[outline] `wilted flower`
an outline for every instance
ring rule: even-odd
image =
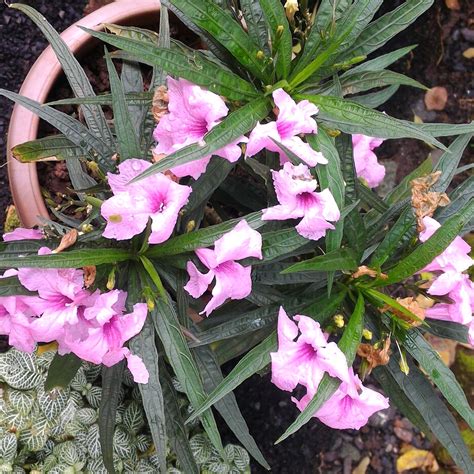
[[[166,241],[172,233],[180,210],[186,203],[192,188],[174,182],[161,173],[157,173],[143,179],[136,183],[128,184],[130,180],[137,176],[150,167],[152,163],[137,159],[129,159],[119,165],[119,174],[108,174],[108,180],[114,196],[105,201],[101,207],[101,214],[107,221],[107,225],[103,233],[103,237],[121,240],[129,239],[145,230],[149,219],[151,219],[151,231],[148,241],[154,244]]]
[[[325,372],[342,380],[349,381],[347,361],[344,355],[335,342],[327,342],[327,336],[322,332],[319,323],[306,316],[298,315],[294,317],[297,324],[290,319],[281,306],[278,318],[278,352],[271,353],[272,367],[272,382],[282,390],[291,391],[299,384],[306,386],[308,390],[315,391]]]
[[[41,240],[44,236],[41,230],[35,229],[28,229],[19,227],[10,232],[3,234],[3,240],[7,242],[7,241],[28,240]]]
[[[263,210],[262,220],[281,220],[302,218],[299,224],[295,227],[298,233],[307,239],[316,240],[325,235],[327,229],[334,229],[333,225],[327,221],[337,221],[340,217],[339,209],[329,189],[325,189],[321,192],[316,192],[317,182],[312,176],[307,166],[302,164],[295,166],[287,162],[280,171],[272,171],[273,179],[277,198],[280,204]]]
[[[154,150],[155,154],[170,154],[190,144],[201,142],[206,134],[228,114],[228,109],[224,101],[220,96],[191,83],[184,79],[175,80],[169,76],[167,80],[168,88],[168,107],[169,113],[162,116],[154,132],[154,137],[158,144]],[[196,179],[204,172],[212,156],[207,156],[198,160],[171,168],[172,173],[179,177],[190,176]],[[245,136],[212,153],[231,162],[237,161],[243,153],[237,143],[246,141]]]
[[[351,367],[348,372],[349,376],[347,381],[343,381],[333,396],[323,404],[323,405],[313,416],[329,427],[337,429],[359,429],[367,423],[370,416],[378,411],[389,407],[389,403],[388,399],[379,393],[364,386],[357,375],[355,375]],[[308,390],[308,393],[300,400],[291,398],[302,412],[317,392]]]
[[[246,155],[250,157],[253,156],[265,148],[270,151],[277,152],[280,154],[280,160],[282,164],[289,161],[287,156],[273,140],[275,140],[283,145],[290,150],[302,160],[310,166],[314,166],[319,163],[323,164],[327,164],[327,159],[319,152],[313,150],[309,144],[304,142],[298,135],[302,133],[314,133],[317,129],[317,125],[312,116],[318,113],[318,108],[313,104],[306,100],[304,100],[296,104],[292,98],[282,89],[278,89],[273,92],[273,98],[275,103],[279,110],[277,120],[264,124],[258,123],[251,133],[247,144]]]
[[[360,134],[354,134],[352,137],[354,160],[357,176],[364,179],[369,187],[372,188],[378,186],[383,180],[385,176],[385,167],[377,162],[377,157],[373,151],[376,147],[380,146],[383,141],[382,139],[367,136]]]
[[[251,266],[245,267],[235,261],[250,257],[262,258],[262,239],[260,234],[251,228],[246,221],[242,219],[233,230],[225,234],[219,239],[215,241],[214,250],[204,248],[198,249],[195,252],[202,264],[210,270],[205,274],[201,273],[191,260],[187,264],[187,269],[190,279],[184,288],[192,297],[199,298],[206,290],[215,277],[216,282],[212,292],[212,297],[203,311],[207,316],[217,307],[224,303],[227,298],[234,299],[243,299],[251,293]]]

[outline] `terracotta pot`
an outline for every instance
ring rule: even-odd
[[[17,145],[37,138],[39,123],[39,118],[33,113],[20,106],[16,105],[13,110],[8,131],[7,146],[7,158],[9,182],[15,206],[21,222],[24,227],[32,227],[40,222],[38,216],[49,217],[48,212],[41,193],[35,164],[23,164],[14,159],[10,150]],[[83,54],[98,42],[77,26],[83,26],[91,29],[100,30],[103,23],[115,23],[125,25],[145,26],[158,23],[160,6],[159,0],[118,0],[99,9],[80,20],[64,31],[61,36],[71,51],[76,55]],[[51,47],[47,47],[39,57],[30,70],[20,90],[20,94],[42,103],[46,100],[54,84],[62,72],[61,67]]]

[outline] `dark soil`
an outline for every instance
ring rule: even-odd
[[[313,420],[297,433],[280,445],[273,444],[297,416],[298,412],[287,393],[279,390],[270,383],[269,377],[256,375],[235,390],[239,404],[253,434],[272,468],[277,474],[294,473],[308,474],[317,473],[350,473],[366,457],[371,458],[367,473],[395,473],[395,461],[404,442],[418,447],[427,448],[427,441],[401,415],[391,408],[374,416],[366,427],[359,431],[333,431]],[[474,5],[466,0],[461,0],[462,9],[458,11],[448,10],[443,0],[437,0],[434,7],[405,32],[386,46],[384,52],[412,44],[420,45],[411,54],[397,63],[392,69],[406,74],[429,86],[445,86],[449,93],[448,103],[444,111],[430,112],[424,108],[424,91],[404,87],[381,109],[396,117],[411,120],[415,114],[425,121],[460,123],[467,122],[473,119],[474,79],[472,72],[472,61],[463,57],[462,52],[473,45],[474,33],[472,21]],[[46,42],[38,30],[23,14],[9,9],[1,2],[0,7],[0,87],[16,91],[36,58],[46,46]],[[413,140],[386,141],[379,149],[378,154],[383,159],[397,159],[397,181],[425,159],[432,149],[420,142]],[[34,5],[60,32],[81,16],[87,0],[26,0],[23,2]],[[2,232],[5,206],[10,203],[5,166],[5,136],[12,105],[10,101],[0,98],[0,233]],[[399,5],[401,1],[387,0],[382,8],[387,11]],[[473,147],[465,153],[464,163],[473,162]],[[265,472],[259,467],[254,465],[251,472]],[[99,92],[105,80],[94,85]],[[100,77],[101,70],[93,72]],[[450,139],[442,139],[448,144]]]

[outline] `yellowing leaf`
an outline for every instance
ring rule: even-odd
[[[434,455],[429,451],[412,448],[407,451],[398,458],[396,465],[397,473],[401,473],[413,469],[422,469],[428,472],[436,472],[439,470],[439,466]]]

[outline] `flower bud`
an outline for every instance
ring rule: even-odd
[[[334,323],[336,327],[340,328],[344,327],[345,323],[344,318],[342,314],[338,314],[333,317]]]
[[[299,9],[298,2],[297,0],[287,0],[284,6],[287,18],[291,21],[293,21],[295,14]]]

